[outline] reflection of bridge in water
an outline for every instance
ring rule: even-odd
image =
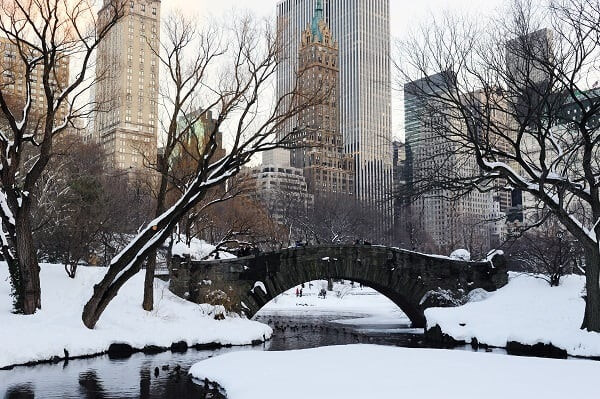
[[[313,246],[293,248],[251,256],[225,260],[201,261],[192,261],[188,259],[174,258],[170,268],[170,289],[179,296],[198,303],[206,302],[206,295],[215,290],[219,289],[227,293],[247,316],[251,317],[269,301],[285,291],[308,281],[333,278],[351,280],[373,288],[397,304],[410,319],[414,327],[425,327],[424,309],[440,304],[425,298],[436,297],[428,294],[437,292],[466,293],[476,288],[492,291],[505,285],[508,279],[505,258],[501,255],[495,255],[491,261],[467,262],[434,255],[427,255],[390,247],[363,245],[343,246]]]

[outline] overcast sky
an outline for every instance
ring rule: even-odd
[[[438,15],[450,11],[461,13],[466,12],[490,14],[504,5],[510,0],[390,0],[391,6],[391,30],[392,40],[400,39],[412,28],[426,22],[433,15]],[[233,10],[242,11],[250,10],[258,17],[270,17],[275,18],[277,0],[163,0],[162,5],[163,16],[171,9],[176,8],[183,9],[189,15],[197,15],[199,23],[206,23],[213,18],[221,19]],[[402,139],[404,135],[402,129],[403,105],[399,98],[398,93],[393,94],[393,135]]]
[[[392,36],[397,37],[402,36],[407,28],[427,19],[432,13],[437,14],[446,10],[491,12],[504,2],[500,0],[391,0],[391,24]],[[251,10],[258,16],[270,16],[274,18],[277,0],[163,0],[162,5],[163,12],[167,11],[172,8],[180,8],[200,16],[205,15],[219,16],[224,15],[234,9],[241,10]],[[509,0],[504,0],[505,4]]]

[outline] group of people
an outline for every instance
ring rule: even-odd
[[[322,288],[318,294],[318,297],[325,299],[327,294],[327,290],[323,288]],[[297,287],[295,293],[297,298],[298,297],[302,297],[303,295],[303,287]]]

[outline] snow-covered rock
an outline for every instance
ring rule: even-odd
[[[590,361],[553,360],[461,351],[401,348],[370,345],[347,345],[292,351],[271,352],[249,351],[229,353],[196,363],[190,370],[190,374],[200,380],[207,378],[224,388],[229,399],[303,399],[307,397],[352,399],[421,397],[458,399],[467,398],[503,399],[510,398],[538,398],[553,399],[598,397],[597,385],[585,381],[594,381],[600,370],[600,362]]]
[[[488,294],[484,300],[478,301],[473,300],[462,306],[454,308],[430,308],[425,311],[428,329],[439,326],[444,333],[459,341],[471,342],[472,338],[476,338],[478,342],[498,347],[506,347],[508,342],[514,341],[527,345],[534,345],[538,343],[548,344],[566,350],[568,354],[578,356],[600,356],[600,334],[584,331],[579,328],[583,319],[585,303],[581,295],[585,282],[584,277],[575,275],[565,276],[559,287],[550,287],[547,282],[534,276],[511,273],[508,285],[496,291]]]
[[[471,259],[471,255],[469,251],[465,249],[457,249],[450,254],[450,258],[452,259],[464,261],[470,261]]]
[[[154,300],[155,308],[152,312],[145,312],[141,306],[144,277],[144,270],[140,272],[124,285],[117,296],[107,308],[94,330],[87,329],[83,324],[81,318],[83,306],[92,294],[94,284],[100,281],[108,269],[79,267],[75,280],[68,278],[62,265],[41,264],[42,309],[30,316],[13,315],[7,264],[0,262],[0,340],[0,367],[49,359],[55,356],[64,356],[63,348],[67,350],[71,357],[105,352],[112,343],[125,343],[140,349],[148,345],[167,347],[175,342],[186,341],[188,345],[211,343],[241,345],[272,336],[271,328],[260,323],[240,318],[227,318],[219,322],[213,319],[214,308],[209,305],[198,305],[184,300],[169,292],[166,282],[155,280]]]

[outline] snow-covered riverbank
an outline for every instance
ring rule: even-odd
[[[296,351],[274,352],[250,351],[231,353],[205,360],[194,365],[190,370],[191,375],[199,379],[206,378],[217,383],[226,390],[228,399],[299,399],[308,397],[349,399],[417,397],[432,398],[484,398],[488,399],[529,398],[562,399],[568,397],[597,397],[597,386],[586,381],[594,381],[600,370],[600,362],[527,358],[493,354],[458,351],[401,348],[370,345],[349,345],[328,347]]]
[[[456,308],[432,308],[425,311],[428,329],[439,326],[442,332],[459,341],[471,342],[474,337],[481,343],[498,347],[505,347],[512,341],[527,345],[534,345],[539,343],[548,344],[566,350],[568,354],[575,356],[600,356],[600,334],[580,330],[584,312],[585,303],[582,297],[585,281],[584,277],[573,275],[564,277],[559,287],[551,287],[543,280],[530,276],[511,273],[509,284],[495,292],[489,294],[487,298],[478,302],[472,302]]]
[[[239,318],[229,318],[218,322],[203,312],[208,306],[201,306],[182,300],[171,293],[164,282],[155,279],[155,311],[145,312],[141,307],[143,287],[143,270],[124,286],[105,312],[94,330],[88,330],[81,321],[82,307],[91,295],[94,284],[100,281],[107,269],[81,267],[75,280],[68,278],[61,265],[43,264],[41,270],[42,296],[42,310],[31,316],[11,314],[12,302],[6,264],[0,262],[0,368],[12,365],[50,359],[55,356],[64,357],[65,348],[72,357],[106,352],[112,343],[126,343],[138,349],[151,345],[167,347],[176,342],[185,341],[189,345],[212,343],[227,345],[243,345],[270,337],[272,329],[264,324]]]

